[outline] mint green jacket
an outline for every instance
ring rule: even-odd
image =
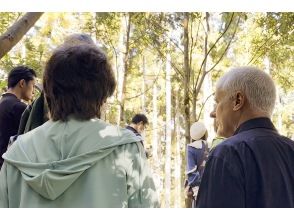
[[[0,172],[0,207],[125,207],[159,207],[158,199],[153,180],[140,138],[128,130],[108,124],[98,119],[94,119],[87,121],[79,121],[71,119],[67,122],[54,122],[50,120],[41,126],[19,137],[3,156],[5,161]]]

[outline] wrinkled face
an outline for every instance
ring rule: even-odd
[[[35,80],[34,78],[33,80],[31,80],[27,82],[24,80],[20,83],[22,92],[21,94],[22,96],[21,98],[26,101],[32,100],[34,94]]]
[[[239,118],[239,112],[235,110],[234,109],[234,99],[228,96],[227,96],[225,92],[221,90],[217,90],[215,94],[215,107],[213,110],[210,114],[211,117],[215,119],[215,125],[217,134],[223,137],[228,137],[232,136],[235,131]]]

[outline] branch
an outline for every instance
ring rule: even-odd
[[[178,42],[176,42],[170,37],[165,33],[163,33],[163,37],[164,35],[165,39],[169,39],[172,44],[173,42],[174,47],[175,45],[177,49],[178,48],[183,54],[184,52],[181,47],[176,43]],[[152,22],[152,25],[157,26],[157,28],[162,29],[164,28],[160,25],[160,24],[155,21],[152,20],[151,22],[145,19],[147,18],[144,17],[146,23]],[[156,34],[155,32],[154,34]],[[157,36],[158,38],[158,35]]]
[[[270,37],[268,37],[262,45],[258,47],[256,51],[257,51],[252,57],[250,61],[249,61],[247,65],[249,65],[253,60],[257,60],[260,56],[262,56],[262,54],[260,55],[258,55],[257,59],[256,57],[258,53],[259,53],[261,48],[268,43],[268,41],[274,36],[274,32]]]
[[[222,60],[228,49],[231,44],[231,43],[235,36],[239,22],[240,22],[240,16],[239,16],[234,32],[224,51],[218,61],[207,71],[206,70],[206,74],[213,70],[220,62]]]
[[[265,55],[265,52],[264,54],[262,53],[259,53],[261,54],[257,56],[259,57],[256,57],[253,63],[254,65],[255,63],[261,56]],[[276,45],[276,42],[274,42],[270,45],[268,46],[270,47],[274,45]],[[264,50],[265,51],[266,51],[265,47]]]
[[[143,38],[147,44],[157,51],[161,58],[167,59],[166,58],[166,57],[163,52],[158,48],[160,48],[160,44],[157,39],[154,39],[154,42],[151,42],[145,38]],[[183,74],[178,68],[175,63],[171,62],[171,63],[172,68],[177,72],[175,73],[181,74],[179,75],[183,76]],[[153,43],[155,42],[156,45],[157,43],[157,47],[154,47]]]
[[[231,17],[229,23],[224,31],[217,39],[207,53],[204,58],[200,67],[197,79],[195,84],[194,91],[198,83],[200,75],[201,75],[201,71],[206,60],[208,56],[212,50],[216,45],[218,42],[224,35],[228,30],[231,25],[232,21],[233,21],[234,13],[235,12],[233,12]]]
[[[216,93],[213,93],[209,95],[206,99],[202,105],[202,106],[199,113],[198,117],[196,121],[199,121],[202,111],[205,105],[209,98],[215,94]]]
[[[0,59],[14,47],[30,29],[37,21],[41,16],[44,12],[27,12],[22,18],[17,21],[11,26],[8,29],[4,34],[0,36]]]
[[[113,44],[112,40],[109,39],[111,39],[106,27],[105,23],[103,23],[104,29],[107,36],[108,43],[110,44],[113,50],[115,55],[116,66],[116,70],[118,73],[118,56],[115,46]],[[97,20],[95,23],[96,32],[97,34]]]
[[[125,100],[130,100],[138,97],[144,94],[150,90],[151,88],[152,90],[152,86],[157,82],[159,77],[159,73],[158,73],[154,81],[153,80],[153,85],[148,88],[144,91],[143,92],[131,97],[125,98]]]
[[[192,33],[190,34],[191,39],[190,48],[189,55],[189,59],[190,73],[193,71],[191,71],[192,59],[193,44],[193,39],[192,32],[193,30],[192,28],[193,20],[191,20],[190,25],[190,32],[188,33]],[[191,19],[193,19],[192,17],[191,15]],[[188,46],[189,48],[189,45]]]

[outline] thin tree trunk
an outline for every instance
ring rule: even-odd
[[[124,120],[125,122],[124,111],[124,100],[126,89],[126,82],[128,69],[129,57],[129,43],[130,33],[131,17],[129,13],[128,12],[127,25],[125,20],[125,16],[122,16],[121,25],[121,31],[119,47],[121,49],[119,50],[124,50],[123,54],[123,56],[121,51],[119,52],[120,64],[118,70],[119,68],[118,75],[118,100],[119,104],[118,109],[118,115],[117,124],[120,125]],[[125,48],[123,49],[123,45],[125,45]],[[124,39],[125,36],[125,41]]]
[[[208,130],[209,140],[213,140],[212,139],[215,135],[215,133],[213,127],[213,120],[210,116],[210,112],[212,111],[213,106],[212,97],[207,100],[207,97],[211,96],[212,92],[212,83],[211,74],[207,72],[207,65],[209,57],[207,54],[208,52],[208,37],[210,32],[209,19],[209,13],[206,13],[206,19],[205,17],[206,23],[205,41],[204,44],[204,54],[205,60],[203,65],[202,74],[205,77],[203,81],[202,91],[202,102],[204,106],[204,113],[203,111],[204,118],[204,122]],[[200,118],[200,115],[197,117]],[[196,96],[195,93],[194,96]],[[201,112],[198,113],[201,114]]]
[[[98,35],[97,30],[97,26],[96,24],[98,15],[97,12],[92,12],[94,13],[91,13],[93,23],[92,24],[95,28],[93,32],[91,33],[91,38],[92,38],[95,44],[97,44],[97,33]],[[108,111],[108,105],[105,103],[101,108],[101,112],[100,119],[104,120],[105,121],[107,120],[106,116]],[[92,37],[93,36],[94,34],[94,37]]]
[[[181,142],[180,127],[180,123],[179,119],[180,115],[179,108],[179,97],[180,96],[176,95],[176,102],[175,111],[176,111],[175,115],[175,119],[176,137],[176,142],[175,161],[175,198],[174,207],[176,208],[180,208],[181,206],[181,150],[180,152],[181,146]]]
[[[124,36],[126,28],[124,17],[125,16],[121,15],[120,33],[118,43],[118,56],[117,61],[118,59],[117,66],[117,99],[118,103],[117,110],[117,125],[121,124],[120,123],[121,113],[121,108],[120,106],[122,98],[122,92],[124,73],[123,57],[124,41]]]
[[[210,116],[210,114],[213,109],[213,99],[211,96],[212,92],[213,94],[212,87],[212,80],[211,73],[207,73],[207,74],[204,80],[202,90],[203,91],[202,102],[204,106],[203,109],[204,109],[203,114],[203,120],[207,128],[208,132],[208,140],[211,141],[214,136],[215,138],[215,133],[213,124],[213,120]],[[199,117],[198,118],[201,116],[199,114]],[[198,113],[201,114],[200,112]]]
[[[120,121],[121,123],[126,121],[125,116],[125,97],[127,81],[129,64],[129,53],[130,39],[131,15],[132,14],[128,13],[128,20],[127,27],[125,47],[124,64],[124,70],[125,70],[123,82],[122,92],[122,96],[121,105],[120,104],[121,109],[120,113],[121,113],[120,117]]]
[[[157,83],[154,83],[153,87],[152,112],[153,112],[152,119],[152,148],[153,172],[153,176],[158,195],[158,197],[159,199],[162,191],[161,176],[160,162],[159,160],[158,149],[159,151],[158,142],[158,135],[159,131],[158,124],[158,110],[157,106],[158,98],[157,100],[158,94],[157,87]]]
[[[27,12],[22,18],[17,21],[10,27],[8,29],[5,33],[0,36],[0,59],[14,47],[30,29],[37,21],[41,16],[44,12]]]
[[[189,23],[189,13],[184,13],[184,21],[183,25],[184,29],[184,80],[183,84],[184,92],[184,109],[185,129],[185,143],[188,144],[190,139],[189,137],[190,121],[190,93],[189,95],[190,80],[189,51],[189,29],[188,31]]]
[[[198,85],[195,85],[193,93],[193,104],[192,102],[193,108],[193,117],[195,122],[197,119],[197,114],[196,110],[197,102],[197,98],[201,88],[206,75],[207,61],[208,55],[207,57],[208,49],[208,38],[210,30],[209,23],[209,14],[207,11],[205,16],[206,26],[204,43],[204,58],[202,70],[201,76],[200,80],[198,83]]]
[[[197,120],[197,114],[196,110],[198,109],[196,109],[197,103],[197,98],[194,94],[192,97],[192,110],[191,117],[191,121],[194,122]]]
[[[156,82],[153,86],[153,97],[152,102],[153,108],[152,125],[153,125],[152,132],[152,155],[154,159],[155,162],[159,161],[158,160],[158,119],[157,121],[158,117],[157,100],[157,96],[158,94],[157,89],[157,85]]]
[[[146,112],[146,105],[145,107],[146,103],[145,91],[146,83],[146,59],[144,55],[143,54],[142,61],[142,68],[143,76],[142,91],[142,113],[145,114]]]
[[[166,137],[165,164],[165,207],[170,207],[171,195],[171,57],[169,52],[167,52],[166,61]],[[168,46],[169,48],[169,44],[168,42]]]

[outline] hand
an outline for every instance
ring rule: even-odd
[[[189,189],[191,189],[191,187],[189,186],[190,185],[186,186],[184,191],[185,193],[186,198],[194,199],[193,198],[193,191]]]

